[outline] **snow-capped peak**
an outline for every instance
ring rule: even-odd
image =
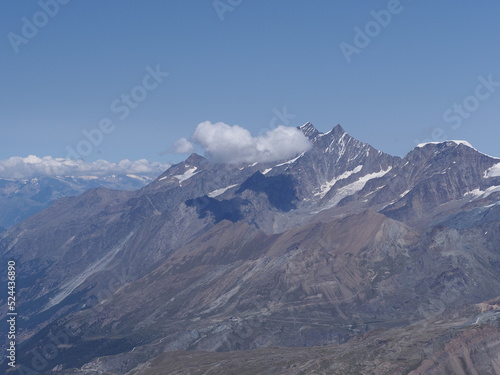
[[[494,159],[500,159],[500,158],[489,155],[479,151],[468,142],[463,140],[445,140],[447,141],[430,142],[422,143],[417,145],[416,148],[422,148],[428,145],[437,145],[442,144],[453,145],[453,144],[457,146],[460,145],[464,145],[468,147],[481,154]]]
[[[310,139],[314,139],[316,137],[321,134],[314,126],[312,123],[308,122],[303,125],[299,126],[298,128],[306,137]]]
[[[477,151],[469,142],[462,140],[448,140],[444,141],[430,142],[422,143],[417,145],[417,148],[421,148],[431,144],[434,145],[449,143],[451,143],[450,142],[455,144],[458,145],[462,144],[473,149]]]

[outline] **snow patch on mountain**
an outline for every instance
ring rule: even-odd
[[[349,139],[346,143],[346,141],[343,139],[346,138],[346,133],[343,133],[339,140],[333,139],[325,151],[328,153],[331,153],[336,150],[337,146],[339,148],[337,162],[342,157],[346,150],[347,143],[349,142]]]
[[[366,175],[361,177],[354,182],[340,188],[336,192],[333,198],[327,204],[324,209],[330,208],[336,206],[342,199],[346,197],[354,194],[363,189],[367,182],[370,180],[381,177],[388,173],[393,167],[389,166],[388,169]]]
[[[285,165],[291,164],[298,160],[298,159],[304,155],[304,152],[302,153],[296,157],[287,161],[276,165],[275,167],[277,167]]]
[[[207,194],[209,197],[213,198],[218,196],[224,193],[228,190],[232,188],[237,186],[239,184],[234,184],[223,188],[217,189]]]
[[[492,177],[496,177],[500,176],[500,163],[497,163],[486,171],[485,174],[485,178]]]
[[[402,198],[408,194],[411,190],[412,189],[409,189],[405,191],[400,195],[400,198]]]
[[[496,192],[500,192],[500,186],[491,186],[484,190],[484,191],[479,189],[479,188],[473,190],[465,193],[464,196],[469,195],[473,195],[474,199],[479,198],[485,198],[492,194]]]
[[[182,174],[172,176],[177,179],[178,179],[179,183],[181,183],[189,179],[199,172],[200,171],[196,172],[197,168],[195,165],[187,170]]]
[[[329,130],[328,132],[320,134],[318,137],[320,138],[328,135],[333,132],[333,129]]]
[[[431,145],[429,144],[436,145],[451,142],[457,144],[455,145],[459,145],[462,144],[473,149],[477,151],[469,142],[461,140],[448,140],[446,141],[428,142],[419,144],[415,147],[420,148],[424,147],[427,145]]]
[[[463,140],[446,140],[448,141],[436,142],[430,142],[422,143],[416,146],[417,148],[421,148],[427,146],[425,145],[451,144],[455,144],[456,146],[460,145],[464,145],[481,154],[491,158],[494,159],[500,160],[500,158],[489,155],[485,153],[481,152],[474,147],[468,142]]]
[[[358,165],[358,166],[353,169],[354,170],[347,171],[329,181],[328,181],[321,185],[320,190],[319,192],[315,193],[315,196],[320,196],[318,197],[323,198],[332,187],[340,180],[345,179],[356,173],[357,173],[362,170],[363,165]]]

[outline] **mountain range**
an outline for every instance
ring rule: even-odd
[[[0,252],[3,265],[14,258],[18,269],[18,372],[48,374],[479,374],[500,374],[500,159],[483,154],[463,140],[421,144],[402,158],[387,154],[351,137],[339,124],[324,134],[308,123],[299,128],[312,144],[310,149],[290,159],[263,163],[218,164],[196,154],[169,168],[155,180],[135,191],[123,191],[95,188],[77,196],[62,198],[0,235]],[[6,300],[2,294],[1,317],[6,318]]]
[[[59,198],[78,195],[90,189],[101,187],[109,189],[124,190],[136,190],[150,182],[155,178],[148,175],[130,175],[88,176],[48,176],[32,178],[14,179],[0,178],[0,212],[2,212],[0,219],[0,231],[5,230],[19,223],[34,214],[46,208]]]

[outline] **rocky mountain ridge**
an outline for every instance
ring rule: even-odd
[[[122,190],[135,190],[140,188],[152,181],[155,178],[147,175],[130,175],[90,176],[52,176],[23,179],[10,179],[0,178],[0,211],[3,215],[0,219],[0,227],[7,229],[21,222],[30,216],[46,208],[58,199],[65,197],[78,195],[88,190],[100,187],[109,189]]]
[[[497,297],[500,286],[500,175],[497,171],[500,160],[480,153],[466,143],[454,141],[419,146],[403,158],[390,156],[349,136],[339,125],[324,135],[308,123],[298,128],[312,141],[311,149],[286,161],[235,165],[215,164],[196,154],[173,166],[148,185],[136,191],[91,190],[79,196],[61,199],[45,210],[0,235],[1,260],[16,259],[19,265],[20,309],[24,310],[21,332],[21,363],[31,363],[34,350],[49,344],[51,335],[71,326],[79,331],[43,369],[43,373],[105,374],[148,373],[154,359],[176,350],[219,351],[247,350],[277,346],[298,348],[339,345],[350,345],[376,329],[398,341],[412,325],[426,324],[452,311],[460,311],[453,319],[472,319],[471,306]],[[410,365],[426,366],[424,360],[438,354],[437,350]],[[431,329],[425,338],[431,341],[440,336]]]

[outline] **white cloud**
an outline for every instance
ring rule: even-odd
[[[266,162],[286,159],[294,156],[309,149],[312,146],[307,138],[301,131],[294,127],[280,126],[254,138],[247,129],[237,125],[231,126],[221,122],[213,123],[206,121],[198,125],[191,139],[195,143],[201,146],[204,150],[207,157],[217,162],[235,163],[246,162]]]
[[[82,160],[75,160],[63,158],[56,158],[49,156],[41,157],[30,155],[26,157],[14,157],[4,160],[0,160],[0,178],[10,178],[17,179],[46,176],[106,176],[116,174],[159,175],[169,167],[168,164],[153,162],[143,159],[132,161],[125,159],[117,163],[103,160],[99,160],[92,162],[86,162]]]
[[[194,151],[194,147],[192,143],[185,138],[181,138],[175,142],[174,145],[174,152],[177,153],[184,154],[191,153]]]

